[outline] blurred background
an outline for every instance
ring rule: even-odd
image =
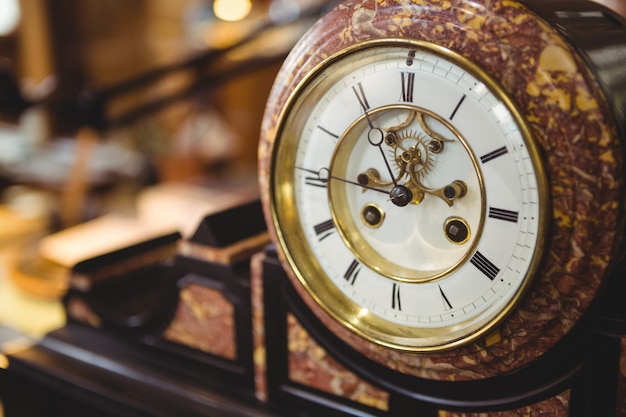
[[[57,299],[63,294],[67,269],[77,262],[172,229],[188,235],[204,214],[258,197],[256,172],[257,142],[267,94],[284,57],[307,28],[337,1],[315,0],[0,0],[0,351],[9,349],[2,344],[2,332],[18,331],[36,337],[61,324],[64,318]],[[626,16],[626,0],[597,0]]]
[[[175,2],[164,0],[1,0],[0,5],[0,102],[0,178],[7,183],[59,190],[67,186],[71,171],[81,159],[91,159],[85,166],[84,186],[90,191],[130,182],[149,183],[203,176],[208,172],[236,175],[254,169],[260,120],[268,90],[282,59],[313,18],[320,15],[329,2],[320,0],[184,0]],[[70,208],[65,205],[59,213],[60,228],[99,214],[100,207]],[[96,143],[89,146],[89,133],[81,141],[81,127],[94,127],[97,132]]]
[[[77,262],[174,230],[189,236],[204,215],[258,197],[256,162],[259,131],[268,91],[285,56],[308,27],[336,2],[319,0],[0,0],[0,352],[9,349],[3,342],[16,340],[13,330],[35,338],[64,323],[59,299],[65,291],[68,269]]]

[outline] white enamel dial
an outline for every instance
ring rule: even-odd
[[[291,267],[316,301],[339,322],[371,341],[399,349],[422,351],[445,349],[474,339],[498,323],[511,309],[526,288],[539,259],[546,211],[545,176],[532,137],[511,102],[486,75],[457,55],[442,48],[418,42],[391,40],[366,43],[329,59],[299,86],[281,120],[274,162],[272,201],[279,241]]]

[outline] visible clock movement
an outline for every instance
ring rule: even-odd
[[[341,339],[370,358],[396,370],[435,379],[487,377],[519,368],[541,355],[571,330],[605,283],[622,245],[624,100],[612,97],[605,87],[615,79],[597,72],[593,61],[569,42],[574,39],[540,15],[569,20],[588,2],[569,3],[567,14],[558,1],[534,6],[531,2],[414,0],[410,1],[346,1],[321,19],[296,46],[280,72],[268,101],[260,147],[260,179],[266,217],[288,276],[309,307]],[[616,18],[595,12],[609,31]]]
[[[420,351],[443,349],[479,336],[505,316],[531,280],[542,252],[549,201],[542,160],[528,126],[498,86],[472,63],[445,48],[415,41],[386,39],[361,43],[328,59],[299,86],[285,116],[273,174],[277,185],[274,206],[282,243],[289,249],[289,262],[313,297],[338,321],[371,341],[395,348]]]

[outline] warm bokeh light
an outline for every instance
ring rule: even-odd
[[[237,21],[243,19],[249,14],[252,7],[251,0],[214,0],[213,8],[216,18],[227,21]]]
[[[20,9],[19,5],[18,0],[0,0],[0,36],[8,35],[15,30],[19,21],[20,17]]]

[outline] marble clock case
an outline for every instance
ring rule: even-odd
[[[624,20],[604,7],[586,1],[454,1],[438,0],[380,1],[345,1],[319,21],[295,47],[278,76],[267,104],[259,150],[261,188],[269,231],[277,241],[270,201],[271,164],[281,162],[271,159],[282,112],[299,82],[327,57],[363,41],[382,38],[413,38],[441,45],[465,56],[486,70],[514,100],[530,124],[543,152],[551,196],[551,215],[548,248],[530,291],[502,325],[478,342],[440,353],[416,354],[396,351],[364,340],[337,323],[320,308],[291,271],[279,248],[277,254],[295,291],[312,313],[332,335],[371,362],[368,367],[380,367],[408,386],[412,377],[443,389],[445,382],[485,384],[539,365],[549,353],[558,349],[580,324],[595,299],[611,281],[618,281],[617,265],[623,254],[624,216],[624,76]],[[554,403],[569,404],[569,391],[564,394]],[[486,404],[498,395],[492,393],[483,398]],[[288,316],[289,326],[295,326],[293,317]],[[291,366],[299,366],[300,361],[293,361]],[[566,410],[553,415],[568,415]],[[455,390],[453,383],[445,390]]]

